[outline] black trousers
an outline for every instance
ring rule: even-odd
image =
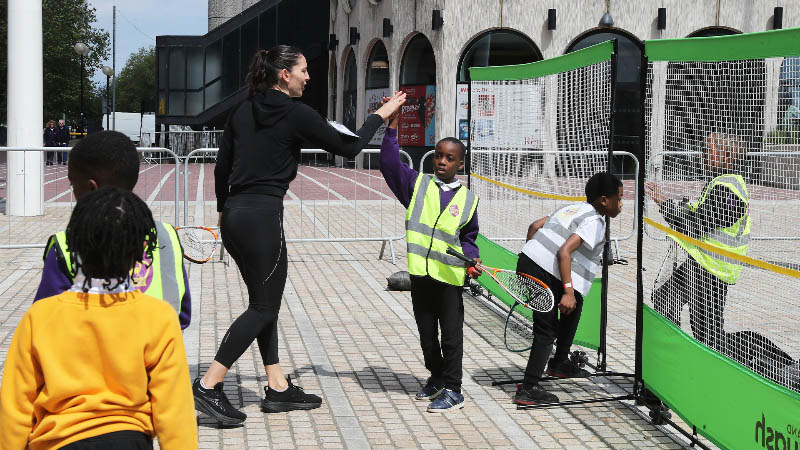
[[[652,296],[654,309],[680,327],[680,312],[684,305],[689,304],[690,322],[691,329],[695,339],[709,347],[720,351],[724,341],[724,309],[728,285],[710,273],[690,257],[686,262],[677,267],[670,278],[654,291]]]
[[[130,431],[119,431],[105,434],[77,441],[62,447],[63,450],[153,450],[153,446],[152,439],[146,434],[140,432]]]
[[[283,203],[281,198],[266,195],[242,193],[228,197],[222,214],[221,231],[223,244],[236,262],[248,290],[249,304],[248,309],[234,321],[223,338],[215,359],[229,369],[253,341],[257,340],[264,366],[279,363],[277,322],[287,275],[288,262],[286,245],[282,224]]]
[[[583,296],[575,290],[576,307],[570,315],[559,314],[558,305],[564,293],[563,282],[542,268],[523,253],[520,252],[516,270],[533,276],[546,283],[554,295],[555,305],[549,312],[533,312],[533,343],[524,377],[524,382],[530,384],[537,384],[542,376],[553,346],[553,341],[557,342],[554,360],[562,361],[567,359],[576,333],[580,318],[583,304]]]
[[[462,379],[463,335],[464,309],[462,295],[463,287],[440,282],[428,276],[411,276],[411,295],[414,314],[420,337],[420,343],[423,353],[425,365],[433,378],[442,382],[447,389],[460,392]],[[441,343],[438,335],[441,327]]]

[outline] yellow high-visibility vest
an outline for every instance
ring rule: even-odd
[[[439,281],[453,285],[460,286],[464,284],[466,271],[463,261],[446,253],[449,247],[461,253],[460,231],[471,219],[477,207],[477,196],[465,187],[460,187],[450,202],[444,209],[440,211],[440,195],[439,188],[430,175],[420,174],[417,178],[411,200],[406,215],[406,231],[409,274],[419,276],[428,276]]]
[[[131,273],[132,280],[137,288],[147,295],[167,301],[179,314],[181,310],[181,303],[186,290],[182,262],[183,257],[180,242],[174,228],[170,225],[156,220],[157,242],[152,254],[152,262],[146,261],[137,263]],[[65,269],[70,281],[73,281],[76,272],[73,263],[66,238],[66,233],[62,231],[52,236],[49,240],[45,251],[46,256],[51,248],[55,248],[57,257]]]
[[[751,220],[749,212],[749,194],[742,176],[729,174],[716,177],[706,186],[697,203],[688,205],[692,211],[696,211],[707,199],[714,186],[721,185],[727,187],[745,204],[746,212],[733,224],[725,228],[715,229],[698,240],[702,242],[742,256],[746,255],[749,245],[751,226]],[[672,235],[668,235],[705,269],[725,283],[734,284],[739,280],[742,269],[742,264],[731,258],[699,247]]]

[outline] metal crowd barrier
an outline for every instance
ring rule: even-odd
[[[516,155],[543,156],[548,155],[573,158],[590,157],[597,157],[601,158],[605,157],[609,154],[604,151],[550,151],[528,150],[475,150],[471,150],[473,155],[483,154],[502,155]],[[640,187],[636,176],[634,183],[633,201],[628,203],[633,205],[633,215],[630,228],[624,235],[618,236],[612,235],[610,239],[616,248],[618,242],[633,238],[636,234],[636,228],[638,221],[639,213],[637,200]],[[613,156],[630,158],[633,162],[634,168],[634,174],[638,174],[639,170],[639,163],[638,159],[634,154],[624,151],[615,151]],[[486,236],[496,241],[526,241],[523,237]],[[421,159],[419,165],[419,171],[422,172],[427,159],[434,154],[434,149],[425,153]],[[531,222],[539,217],[530,217]]]
[[[6,215],[7,219],[5,224],[0,224],[0,235],[7,230],[9,242],[16,239],[11,234],[15,225],[24,228],[18,232],[31,239],[39,238],[43,241],[18,244],[0,244],[0,249],[44,248],[48,236],[64,228],[68,220],[68,214],[63,223],[57,223],[50,218],[46,219],[48,206],[62,206],[59,199],[66,198],[69,205],[73,203],[72,188],[67,176],[67,165],[45,165],[46,153],[41,160],[41,165],[35,168],[22,167],[23,173],[28,170],[42,170],[42,182],[44,186],[43,210],[44,214],[36,224],[34,217],[18,218]],[[170,162],[157,166],[141,166],[139,180],[134,191],[147,202],[157,220],[174,220],[175,225],[179,223],[180,200],[179,181],[179,157],[168,148],[148,147],[138,147],[139,155],[146,153],[158,153],[167,155],[162,160]],[[54,152],[66,152],[68,157],[72,147],[0,147],[0,154],[6,156],[6,163],[0,163],[0,176],[5,175],[0,184],[0,195],[7,209],[7,152],[34,152],[39,153]],[[164,186],[168,183],[170,178],[174,178],[174,197],[170,200],[156,200],[162,195]],[[150,173],[155,167],[168,170],[165,176],[160,169],[154,187],[148,184]],[[168,218],[163,214],[159,214],[159,207],[171,203],[175,214],[167,212],[172,217]],[[49,199],[46,193],[54,187],[55,191]],[[53,154],[53,161],[57,162],[57,155]],[[52,179],[47,180],[47,175],[52,175]]]
[[[284,204],[286,209],[298,207],[297,216],[287,220],[286,230],[288,242],[302,243],[317,242],[356,242],[383,241],[379,257],[382,258],[388,242],[393,264],[395,260],[394,241],[402,240],[405,236],[403,232],[392,233],[392,223],[401,230],[402,219],[397,220],[399,203],[388,189],[381,175],[372,168],[372,157],[364,158],[364,167],[359,168],[342,158],[337,158],[321,149],[302,149],[300,154],[310,160],[300,162],[297,178],[290,187],[288,198]],[[216,160],[217,148],[200,148],[192,151],[183,159],[184,189],[184,225],[209,225],[192,223],[189,207],[192,197],[190,191],[190,181],[197,180],[198,195],[206,189],[200,185],[201,178],[204,185],[208,176],[203,165],[207,159]],[[351,217],[331,217],[331,208],[352,208],[352,228],[347,231],[333,229]],[[391,203],[391,224],[383,223],[383,201]],[[306,183],[309,187],[313,196],[326,198],[308,199],[302,189]],[[361,154],[374,155],[379,153],[379,149],[364,149]],[[377,201],[370,198],[359,198],[359,191],[369,193],[367,197],[378,197]],[[411,157],[402,150],[401,155],[411,167]],[[344,188],[353,191],[351,196],[340,187],[331,185],[345,183]],[[310,220],[311,230],[302,226]],[[194,168],[198,175],[191,175]],[[299,189],[300,195],[293,193]],[[299,222],[300,226],[291,226]]]

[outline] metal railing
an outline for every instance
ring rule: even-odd
[[[179,177],[180,160],[176,154],[167,148],[148,147],[146,148],[140,147],[136,149],[140,155],[147,153],[159,153],[167,155],[163,160],[170,161],[158,167],[162,169],[171,166],[175,166],[168,170],[166,175],[160,174],[157,184],[153,190],[148,192],[148,184],[142,184],[142,174],[146,174],[152,167],[140,169],[140,181],[135,189],[140,196],[147,201],[151,208],[154,209],[155,202],[163,187],[171,177],[174,178],[174,198],[172,202],[174,206],[174,218],[176,225],[179,221],[180,202]],[[43,157],[35,169],[23,167],[23,173],[28,170],[42,170],[43,191],[50,189],[49,185],[54,184],[57,190],[62,184],[65,188],[48,199],[43,198],[43,214],[47,215],[46,211],[47,205],[54,205],[60,198],[65,197],[70,198],[69,203],[72,203],[72,188],[67,176],[67,172],[63,166],[46,166]],[[0,147],[0,153],[17,152],[33,152],[37,153],[56,152],[66,152],[68,157],[72,147],[34,147],[18,146],[16,147]],[[0,244],[0,249],[44,248],[46,243],[41,242],[33,243],[17,244]],[[0,229],[4,228],[11,233],[12,217],[6,214],[8,220],[5,225],[0,224]],[[7,197],[7,174],[6,183],[0,183],[0,196]],[[44,230],[47,234],[43,239],[59,230]],[[36,234],[27,228],[22,234],[29,235]],[[52,173],[45,173],[45,168],[52,167]],[[53,174],[53,179],[47,181],[45,176]],[[0,165],[7,172],[7,162]],[[25,222],[18,221],[22,227],[26,226]],[[154,217],[159,217],[154,210]],[[6,198],[6,213],[8,207]]]
[[[505,156],[521,156],[543,157],[547,155],[564,158],[575,159],[586,157],[601,158],[608,157],[608,152],[602,151],[560,151],[518,150],[476,150],[472,149],[472,155],[487,154]],[[613,241],[616,247],[617,242],[633,238],[636,234],[639,213],[638,202],[634,200],[638,198],[640,188],[637,177],[633,184],[634,189],[633,202],[632,201],[634,210],[630,228],[625,235],[617,236],[611,236],[610,240]],[[640,165],[638,159],[634,154],[624,151],[616,151],[612,154],[615,157],[631,158],[634,168],[634,174],[638,174]],[[525,241],[525,237],[513,237],[493,236],[489,238],[496,241]],[[419,171],[423,172],[424,165],[427,159],[434,154],[434,149],[425,153],[422,157],[419,164]],[[515,170],[519,171],[521,167],[516,167]],[[529,218],[531,221],[539,217]]]
[[[298,166],[298,179],[290,188],[285,208],[297,207],[299,227],[287,228],[287,234],[296,234],[286,238],[286,242],[301,243],[326,242],[354,242],[383,241],[379,257],[382,258],[388,242],[393,265],[396,261],[394,242],[405,237],[404,233],[392,233],[392,227],[383,222],[383,202],[391,202],[393,211],[399,204],[388,190],[382,177],[372,173],[371,158],[365,158],[364,167],[360,168],[342,158],[337,158],[322,149],[301,149],[301,156],[312,157]],[[202,167],[195,167],[202,177],[204,183],[206,170],[202,165],[210,158],[216,160],[217,148],[200,148],[192,151],[183,159],[184,189],[184,225],[190,225],[189,205],[191,201],[190,180],[198,180],[198,194],[202,188],[198,177],[189,177],[194,164]],[[316,196],[323,195],[327,198],[309,199],[301,189],[298,195],[293,192],[298,183],[308,185]],[[342,226],[336,233],[336,225],[342,225],[339,221],[349,218],[351,212],[353,221],[346,232]],[[346,209],[345,215],[330,214],[334,206]],[[380,153],[378,149],[364,149],[361,154],[372,155]],[[411,167],[411,157],[402,150],[401,155]],[[339,192],[343,187],[330,185],[344,183],[344,189],[352,189],[352,195],[348,192]],[[397,213],[388,218],[397,224]],[[309,221],[312,229],[306,229],[301,226]],[[369,198],[359,198],[359,191],[364,192]]]

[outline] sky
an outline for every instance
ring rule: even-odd
[[[208,28],[208,0],[88,0],[89,5],[96,9],[97,22],[93,25],[112,33],[113,16],[112,9],[115,4],[117,8],[116,67],[118,74],[130,55],[142,47],[154,46],[156,35],[204,35]],[[105,77],[99,69],[92,78],[98,82],[105,82]],[[112,66],[110,53],[106,65]]]

